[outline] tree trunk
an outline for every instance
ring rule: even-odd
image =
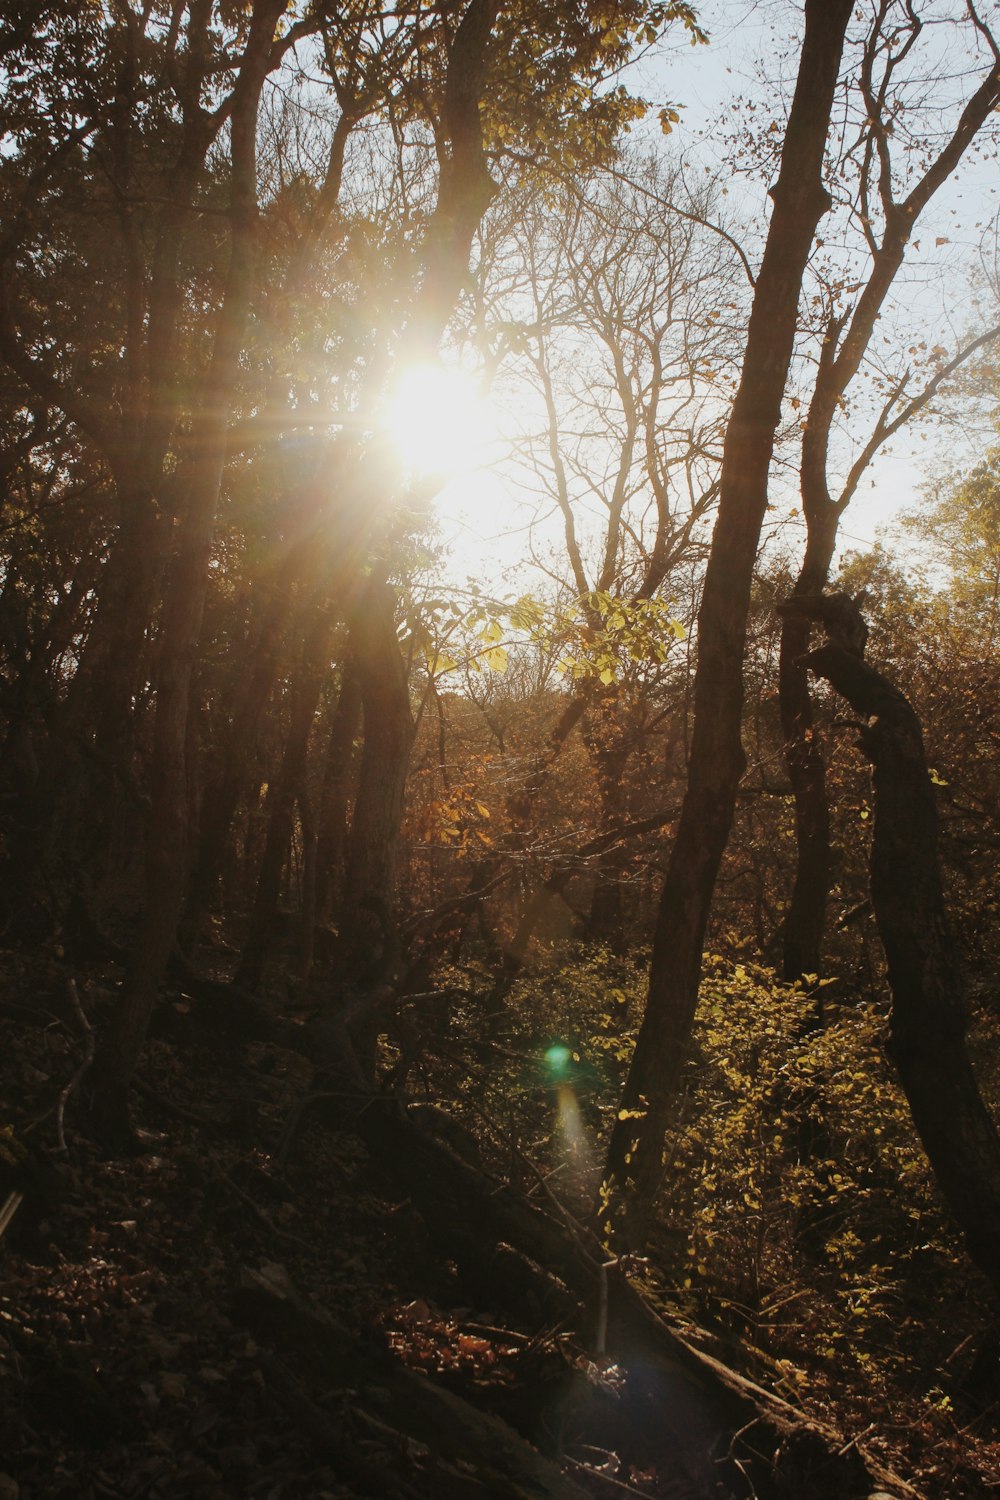
[[[262,716],[270,700],[280,665],[280,647],[294,609],[294,574],[283,568],[264,606],[259,628],[249,645],[250,655],[249,670],[240,690],[237,707],[228,728],[219,766],[207,780],[199,828],[198,841],[181,928],[182,945],[189,957],[195,952],[208,909],[213,900],[235,814],[241,798],[245,795]]]
[[[71,868],[79,869],[87,886],[100,882],[109,862],[110,827],[121,810],[121,782],[132,779],[137,723],[136,703],[148,673],[148,631],[162,576],[162,536],[149,495],[136,490],[121,498],[122,519],[115,545],[96,581],[98,608],[83,648],[82,659],[64,701],[56,707],[40,753],[37,779],[24,803],[3,886],[12,899],[4,902],[4,919],[16,919],[18,908],[37,890],[40,876],[52,859],[62,857]]]
[[[347,839],[347,820],[354,769],[354,744],[361,725],[362,703],[360,686],[348,647],[348,657],[342,668],[341,687],[331,726],[326,754],[317,839],[316,864],[316,913],[319,921],[328,921],[334,912],[339,912],[344,890],[344,856]]]
[[[324,682],[328,673],[333,620],[326,604],[314,600],[312,620],[307,625],[300,666],[293,685],[290,724],[279,771],[268,792],[268,827],[249,932],[235,981],[246,989],[256,990],[261,982],[264,968],[273,940],[282,873],[287,859],[293,831],[295,803],[302,793],[305,778],[310,736]]]
[[[874,807],[871,876],[872,903],[886,956],[892,999],[887,1050],[898,1070],[916,1126],[943,1195],[965,1235],[971,1257],[996,1292],[1000,1293],[1000,1137],[980,1094],[965,1045],[966,1011],[957,952],[949,929],[940,877],[937,812],[919,721],[906,697],[847,645],[835,639],[806,656],[807,667],[824,678],[869,722],[859,742],[873,763]]]
[[[638,1240],[660,1178],[662,1147],[690,1038],[697,1001],[703,943],[715,883],[732,822],[737,788],[745,763],[739,732],[743,697],[742,670],[752,575],[767,498],[768,472],[793,343],[800,290],[816,227],[830,200],[822,182],[823,154],[846,29],[851,15],[851,0],[806,0],[804,45],[773,198],[774,208],[754,298],[743,369],[724,443],[719,515],[710,551],[699,618],[694,720],[687,792],[663,890],[654,937],[647,1007],[610,1145],[606,1173],[613,1201],[621,1196],[629,1207],[630,1233]],[[609,1234],[621,1226],[604,1223]]]
[[[317,839],[316,822],[309,790],[304,776],[298,792],[298,805],[303,847],[299,966],[299,976],[303,994],[307,991],[314,959],[315,946]]]
[[[798,613],[783,613],[779,661],[779,702],[786,761],[795,804],[797,862],[793,890],[782,933],[782,974],[788,982],[821,972],[821,953],[832,865],[824,751],[815,722],[807,673],[801,662],[810,644],[810,623]],[[809,507],[808,540],[803,564],[792,597],[815,595],[826,586],[835,546],[839,511],[828,499],[818,507]]]
[[[119,536],[99,580],[97,612],[82,653],[79,669],[70,688],[67,707],[73,721],[91,732],[99,749],[124,760],[128,755],[135,731],[134,701],[147,673],[147,634],[163,577],[164,557],[164,527],[151,491],[138,483],[121,495]]]
[[[893,170],[886,143],[891,126],[877,116],[880,106],[870,78],[876,56],[883,44],[882,19],[877,17],[868,34],[861,71],[872,117],[866,123],[876,144],[864,169],[863,193],[876,191],[867,174],[876,173],[883,212],[882,239],[875,245],[871,224],[866,225],[872,255],[871,266],[851,315],[830,313],[802,438],[801,492],[808,537],[805,558],[793,597],[818,595],[827,584],[840,519],[869,463],[883,443],[925,406],[946,374],[956,369],[980,342],[976,339],[937,372],[911,400],[897,407],[909,374],[883,407],[870,438],[854,461],[839,496],[831,496],[827,472],[830,437],[836,412],[867,351],[884,304],[924,208],[954,172],[985,122],[992,116],[1000,96],[1000,74],[992,67],[967,103],[955,127],[902,202],[893,200]],[[824,756],[814,725],[804,658],[809,642],[809,621],[800,613],[785,613],[782,636],[779,693],[787,764],[795,800],[798,862],[792,898],[784,929],[783,975],[789,981],[820,972],[826,902],[832,873]]]
[[[368,584],[352,618],[351,639],[364,716],[364,738],[357,792],[347,850],[344,915],[345,956],[349,967],[364,956],[394,905],[399,832],[414,729],[406,671],[397,641],[392,590],[375,577]]]

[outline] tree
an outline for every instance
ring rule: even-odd
[[[971,355],[1000,334],[995,326],[965,341],[951,356],[941,345],[932,350],[928,368],[921,372],[916,342],[904,372],[892,378],[875,371],[884,396],[867,441],[855,443],[854,457],[839,484],[830,477],[837,460],[830,447],[837,417],[864,368],[864,363],[888,298],[923,215],[956,170],[991,117],[1000,99],[1000,51],[991,33],[971,8],[965,21],[974,45],[987,53],[986,70],[940,150],[920,143],[906,119],[909,76],[925,27],[916,7],[900,8],[881,0],[872,10],[862,45],[857,77],[862,125],[850,134],[841,152],[841,181],[850,184],[849,212],[862,240],[869,267],[859,281],[847,283],[842,271],[821,288],[825,325],[802,430],[800,486],[808,542],[792,596],[805,598],[820,593],[826,584],[836,546],[839,522],[875,453],[931,402],[945,382]],[[795,799],[798,860],[784,931],[784,975],[789,980],[821,971],[825,909],[831,876],[830,832],[821,737],[811,707],[806,669],[802,663],[809,644],[809,616],[794,611],[783,616],[779,686],[787,765]],[[927,102],[919,93],[915,110]]]
[[[561,523],[561,547],[539,545],[534,565],[557,594],[552,628],[568,690],[564,710],[531,777],[525,776],[513,809],[531,843],[538,816],[537,799],[568,737],[580,726],[594,761],[599,804],[597,838],[628,822],[625,771],[644,739],[663,727],[677,693],[679,644],[690,622],[687,605],[674,605],[671,591],[703,554],[716,495],[721,395],[737,357],[732,327],[743,293],[742,270],[727,232],[715,222],[720,193],[712,181],[691,192],[679,167],[626,152],[612,166],[589,172],[586,187],[552,174],[530,187],[532,198],[512,209],[512,224],[499,223],[487,242],[487,329],[500,397],[520,414],[514,490],[537,519],[555,512]],[[595,921],[610,929],[615,916],[601,904],[619,894],[624,845],[610,837],[585,867],[595,886]],[[494,1000],[526,955],[531,936],[551,897],[551,872],[542,872],[527,902]],[[570,868],[558,872],[560,888],[570,883]]]
[[[871,855],[871,898],[885,950],[893,999],[887,1048],[897,1068],[918,1131],[943,1194],[966,1237],[970,1255],[996,1291],[1000,1288],[997,1248],[1000,1243],[1000,1136],[980,1093],[965,1044],[967,1008],[940,880],[934,783],[927,764],[919,721],[905,695],[863,660],[868,628],[847,596],[830,595],[820,600],[791,599],[784,609],[807,611],[813,619],[822,621],[829,635],[826,643],[808,654],[807,667],[829,681],[863,719],[860,744],[874,766],[875,813]]]
[[[817,224],[831,202],[822,182],[824,150],[851,5],[840,0],[807,0],[799,71],[783,143],[779,175],[772,192],[774,207],[753,299],[742,371],[725,437],[718,516],[708,560],[698,624],[698,659],[694,690],[694,716],[687,789],[660,901],[645,1012],[608,1153],[606,1184],[614,1210],[623,1196],[628,1200],[633,1235],[658,1186],[662,1145],[696,1008],[703,941],[716,878],[728,836],[744,761],[740,738],[743,654],[752,575],[767,499],[768,473],[792,351],[801,286]],[[614,1211],[603,1220],[609,1234],[615,1231]]]

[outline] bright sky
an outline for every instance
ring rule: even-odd
[[[729,116],[734,96],[772,99],[778,87],[784,100],[790,100],[801,33],[801,7],[782,0],[701,0],[698,12],[712,40],[709,46],[686,50],[664,79],[682,107],[675,138],[682,151],[715,159],[713,140],[719,124]],[[969,158],[951,184],[945,186],[920,222],[919,249],[910,248],[898,282],[907,284],[905,325],[898,325],[902,343],[922,338],[954,348],[975,318],[972,279],[985,268],[997,275],[995,219],[1000,201],[1000,171],[995,152]],[[933,424],[917,421],[873,461],[840,526],[842,551],[873,544],[879,536],[888,545],[907,545],[894,524],[900,512],[919,504],[921,487],[933,471],[975,461],[983,435],[982,420],[971,420],[967,429],[936,430]],[[999,321],[995,301],[985,296],[978,314],[984,322]],[[934,7],[924,2],[921,12],[932,17]],[[947,238],[948,246],[933,246],[939,235]],[[955,12],[953,3],[936,8]]]
[[[701,0],[698,11],[712,38],[709,47],[679,46],[664,59],[641,63],[634,86],[655,104],[650,121],[638,134],[659,138],[655,108],[668,103],[682,107],[681,120],[668,143],[694,170],[717,166],[725,135],[738,123],[733,101],[740,95],[762,110],[772,111],[779,98],[787,110],[798,52],[802,7],[787,0]],[[951,350],[973,321],[971,277],[983,260],[984,223],[995,213],[1000,176],[995,156],[975,159],[958,182],[943,191],[917,237],[921,248],[910,251],[900,281],[906,318],[886,316],[885,326],[894,337],[942,343]],[[500,471],[469,468],[475,457],[466,447],[465,461],[442,492],[436,506],[444,535],[452,544],[452,569],[497,588],[505,571],[519,572],[527,553],[531,506],[518,503],[514,489]],[[973,461],[976,441],[949,429],[944,437],[925,422],[903,430],[889,451],[875,461],[841,523],[844,550],[872,543],[880,531],[891,545],[896,538],[893,518],[919,500],[919,489],[934,466]],[[763,227],[766,205],[762,184],[750,178],[732,178],[731,202],[740,219]],[[794,475],[776,476],[771,496],[783,514],[795,507]],[[533,531],[536,545],[558,547],[562,523],[557,519]],[[760,250],[747,243],[748,258],[756,264]],[[490,459],[499,451],[496,441],[489,442]],[[793,518],[787,544],[795,547]]]

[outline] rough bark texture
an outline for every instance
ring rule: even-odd
[[[965,1235],[971,1257],[996,1292],[1000,1292],[1000,1137],[978,1090],[965,1043],[966,1011],[958,957],[949,928],[940,876],[937,812],[919,721],[907,698],[843,641],[832,640],[806,657],[808,668],[825,679],[869,722],[860,743],[873,764],[874,808],[871,877],[872,903],[886,955],[892,999],[887,1049],[896,1066],[916,1125],[942,1192]]]
[[[662,1147],[692,1027],[697,1000],[704,935],[717,874],[730,831],[737,789],[745,764],[740,735],[743,694],[742,671],[752,574],[766,502],[769,465],[792,348],[801,283],[817,224],[830,202],[822,182],[823,154],[844,38],[851,11],[849,0],[808,0],[799,72],[784,143],[779,178],[773,190],[774,208],[755,294],[741,379],[725,439],[718,519],[712,541],[698,626],[698,663],[694,692],[695,709],[687,792],[661,898],[655,934],[647,1006],[622,1104],[629,1116],[615,1124],[606,1174],[618,1193],[632,1185],[632,1235],[642,1232],[636,1211],[647,1206],[658,1184]]]

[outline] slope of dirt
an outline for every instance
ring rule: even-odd
[[[73,1081],[87,1061],[90,1035],[113,1001],[113,972],[77,969],[78,1009],[62,955],[1,955],[0,1041],[4,1139],[0,1207],[23,1195],[0,1245],[0,1500],[126,1500],[198,1497],[517,1496],[633,1495],[689,1500],[740,1495],[739,1472],[710,1433],[687,1432],[703,1459],[694,1473],[668,1420],[677,1398],[665,1369],[598,1358],[568,1295],[528,1265],[521,1317],[512,1318],[509,1297],[490,1302],[490,1276],[462,1279],[406,1193],[374,1168],[358,1138],[315,1113],[288,1129],[314,1082],[306,1059],[271,1043],[241,1041],[204,1028],[189,997],[177,991],[162,1005],[133,1104],[146,1149],[129,1160],[105,1161],[79,1129]],[[990,1451],[955,1441],[947,1493],[956,1497],[991,1493]]]

